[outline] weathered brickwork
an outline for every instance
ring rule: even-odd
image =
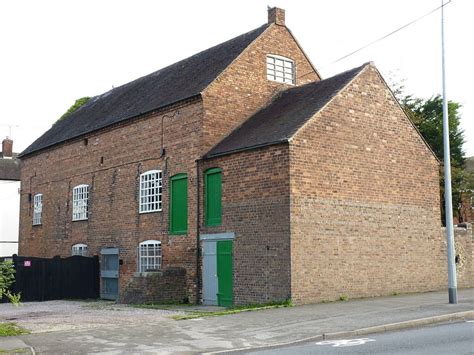
[[[455,257],[458,287],[474,287],[474,268],[473,264],[474,254],[474,250],[473,246],[474,240],[472,224],[466,223],[465,227],[454,227]],[[444,241],[442,255],[441,260],[447,265],[447,261],[446,257],[447,253],[446,247],[447,243]],[[446,235],[445,228],[442,229],[442,238],[446,241]]]
[[[184,268],[170,267],[159,272],[143,273],[138,273],[132,277],[124,289],[122,301],[129,304],[156,304],[179,303],[188,303],[188,294],[186,284],[186,271]]]
[[[244,51],[235,62],[230,65],[203,93],[205,113],[203,128],[203,154],[227,135],[253,113],[264,106],[277,91],[288,88],[290,86],[267,80],[266,71],[266,54],[273,54],[289,58],[295,61],[296,71],[296,86],[319,80],[319,77],[289,31],[286,27],[273,24]]]
[[[222,226],[205,227],[203,221],[203,213],[201,213],[201,233],[235,232],[234,249],[234,303],[240,304],[268,302],[274,300],[282,301],[290,298],[290,254],[289,187],[289,162],[288,145],[285,144],[244,152],[202,162],[202,171],[214,167],[222,168]],[[204,196],[201,192],[201,202]]]
[[[103,247],[117,247],[120,251],[120,259],[124,261],[120,268],[120,286],[122,291],[137,268],[137,247],[140,242],[152,239],[162,241],[163,267],[183,267],[186,271],[190,299],[195,293],[196,261],[196,221],[195,208],[188,208],[188,235],[169,235],[168,228],[169,208],[169,178],[178,173],[186,173],[188,177],[188,203],[190,207],[196,205],[196,163],[202,113],[202,102],[197,101],[160,113],[152,114],[121,126],[91,135],[79,140],[23,159],[22,178],[20,238],[19,254],[24,255],[50,257],[57,255],[70,256],[72,244],[87,243],[89,255],[98,255]],[[140,174],[151,169],[163,170],[163,210],[159,212],[140,214],[138,205],[139,179]],[[72,189],[79,184],[90,184],[89,217],[87,221],[72,221]],[[30,194],[43,193],[42,226],[32,226],[32,202],[28,200]],[[166,154],[160,159],[163,122],[163,144]]]
[[[440,230],[438,163],[396,102],[373,66],[368,66],[356,78],[301,130],[296,135],[290,146],[292,265],[292,299],[299,303],[338,299],[342,295],[353,297],[384,295],[396,292],[409,292],[433,290],[445,285],[446,263],[441,261],[443,253],[443,241]]]

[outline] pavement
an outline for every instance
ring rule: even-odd
[[[223,316],[207,317],[177,321],[166,317],[157,323],[135,322],[129,326],[110,324],[98,328],[36,333],[14,337],[0,338],[0,353],[18,351],[53,354],[68,353],[208,353],[241,352],[320,340],[344,338],[387,331],[405,329],[443,322],[452,322],[474,319],[474,289],[458,290],[458,304],[448,304],[448,291],[362,299],[247,312]]]

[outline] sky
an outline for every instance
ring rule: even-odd
[[[339,58],[383,36],[440,6],[442,0],[325,0],[246,0],[234,1],[202,0],[198,1],[178,0],[170,1],[132,0],[59,0],[1,0],[0,5],[0,139],[9,136],[14,140],[14,151],[21,152],[44,132],[80,97],[97,95],[147,74],[267,23],[267,6],[277,6],[286,10],[286,23],[322,76],[326,78],[372,60],[388,82],[404,82],[406,93],[426,99],[441,92],[441,13],[438,11],[389,37],[343,60],[334,62]],[[474,62],[474,53],[472,47],[474,0],[452,0],[445,8],[447,98],[463,105],[461,112],[461,126],[465,133],[466,143],[464,147],[467,156],[474,156],[474,93],[472,89],[473,73],[466,68]]]

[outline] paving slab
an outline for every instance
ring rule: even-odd
[[[177,321],[161,316],[158,321],[153,322],[148,314],[142,321],[130,319],[128,326],[126,317],[114,324],[104,324],[93,329],[81,329],[24,335],[18,337],[38,353],[150,353],[154,352],[167,353],[183,353],[226,352],[245,349],[261,348],[304,341],[309,339],[347,333],[363,329],[377,331],[389,330],[394,324],[401,328],[449,320],[474,319],[474,289],[465,289],[458,292],[458,305],[448,305],[448,291],[374,298],[283,308],[271,309],[214,317],[207,317]]]

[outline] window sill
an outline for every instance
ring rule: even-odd
[[[139,214],[147,214],[151,213],[162,212],[162,209],[158,210],[148,211],[139,211]]]
[[[169,234],[170,236],[175,235],[187,235],[188,231],[169,231]]]
[[[73,219],[72,222],[73,222],[88,221],[88,218],[84,218],[86,219]]]
[[[143,278],[149,277],[160,276],[164,273],[163,272],[162,270],[158,270],[154,271],[138,272],[136,272],[132,275],[135,277],[145,277]]]

